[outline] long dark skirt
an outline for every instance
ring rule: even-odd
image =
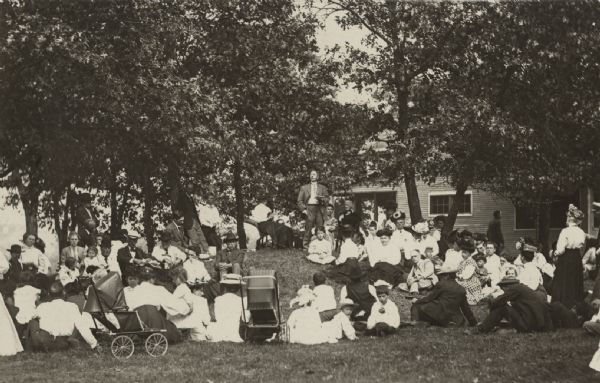
[[[183,340],[180,332],[173,323],[165,318],[165,317],[156,307],[148,305],[144,305],[135,309],[138,313],[141,321],[148,327],[150,328],[167,330],[165,335],[170,345],[181,342]]]
[[[399,265],[396,266],[386,262],[377,262],[369,271],[369,280],[372,284],[378,280],[383,280],[395,287],[404,280],[404,273]]]
[[[582,301],[584,297],[583,276],[582,256],[579,249],[567,249],[563,255],[559,256],[556,264],[556,268],[554,278],[552,282],[552,302],[560,302],[570,309],[577,303]]]

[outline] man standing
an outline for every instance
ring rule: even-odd
[[[313,227],[323,226],[326,213],[325,208],[328,201],[328,193],[327,188],[323,185],[318,183],[318,172],[314,170],[310,172],[310,183],[302,186],[300,189],[298,197],[298,205],[301,210],[306,212],[307,218],[305,222],[305,232],[303,242],[303,249],[308,250],[309,243],[312,235],[311,231]]]
[[[259,231],[261,238],[267,237],[267,235],[271,237],[272,245],[273,249],[278,247],[277,238],[275,230],[275,224],[273,218],[272,209],[268,205],[268,199],[264,197],[260,199],[259,198],[259,202],[256,206],[251,212],[251,217],[247,221],[251,224],[255,225]]]
[[[493,212],[493,219],[489,223],[487,232],[487,236],[488,240],[493,242],[497,244],[497,250],[500,254],[504,246],[504,240],[501,227],[501,211],[497,210]]]
[[[172,194],[172,212],[180,211],[184,219],[184,230],[191,243],[191,246],[196,253],[208,253],[208,244],[202,230],[195,204],[192,197],[193,189],[193,184],[187,183],[185,189],[181,187],[175,190]]]
[[[80,197],[80,205],[76,211],[76,219],[79,237],[81,242],[80,245],[85,246],[96,246],[97,228],[99,222],[93,209],[91,203],[91,197],[89,193],[83,193]]]
[[[206,199],[206,204],[200,204],[199,211],[199,217],[202,231],[207,242],[208,246],[215,246],[217,251],[221,249],[221,239],[217,233],[216,228],[218,224],[222,222],[217,208],[214,204],[214,198],[211,191]]]

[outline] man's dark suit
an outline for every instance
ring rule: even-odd
[[[311,237],[311,231],[313,227],[323,226],[326,215],[326,203],[328,199],[328,192],[325,186],[317,183],[316,188],[316,192],[317,204],[309,204],[309,200],[311,196],[311,183],[304,185],[300,188],[297,202],[300,210],[306,210],[307,218],[305,224],[305,233],[303,243],[303,247],[307,250]]]
[[[465,317],[470,325],[475,326],[477,322],[468,304],[465,289],[453,280],[440,280],[431,292],[426,296],[415,302],[411,308],[411,318],[414,320],[421,320],[437,326],[447,326],[452,323],[463,326]]]

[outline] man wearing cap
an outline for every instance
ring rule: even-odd
[[[535,292],[526,286],[519,283],[519,280],[515,277],[504,277],[497,285],[505,292],[491,302],[489,315],[476,327],[476,332],[489,333],[504,319],[508,320],[508,324],[519,332],[540,332],[551,331],[553,327],[550,305],[539,297]]]
[[[432,325],[445,327],[448,326],[463,326],[466,318],[470,326],[475,326],[477,322],[467,301],[465,289],[455,281],[455,275],[457,270],[444,265],[440,270],[438,274],[439,281],[428,295],[418,300],[415,300],[411,308],[411,320],[413,323],[424,322]]]
[[[305,232],[303,240],[303,246],[304,250],[308,250],[309,244],[312,234],[311,230],[315,227],[323,226],[326,215],[326,205],[328,201],[328,193],[327,188],[323,185],[318,183],[318,172],[314,170],[310,172],[310,183],[302,186],[299,192],[297,202],[301,211],[306,211],[307,217],[305,221]]]
[[[35,351],[54,351],[67,349],[72,346],[78,343],[74,336],[75,331],[77,331],[93,351],[98,348],[98,343],[94,336],[91,332],[88,324],[82,316],[77,305],[63,300],[64,296],[63,288],[59,282],[54,282],[51,286],[49,292],[50,301],[39,305],[36,310],[33,316],[39,320],[33,320],[29,322],[28,335],[28,341],[31,348]]]
[[[136,246],[140,236],[135,232],[129,232],[124,231],[124,233],[127,237],[127,245],[118,250],[117,255],[117,261],[122,274],[123,283],[127,285],[128,270],[130,270],[130,265],[139,266],[143,266],[148,262],[147,255],[143,253],[143,251]]]
[[[79,237],[83,246],[92,246],[96,245],[97,227],[99,223],[97,216],[91,204],[92,200],[89,193],[83,193],[80,197],[80,206],[76,209],[75,221],[77,225]]]
[[[162,232],[159,237],[160,243],[154,247],[152,254],[152,258],[163,264],[164,268],[170,269],[176,265],[183,263],[187,259],[187,255],[179,249],[171,244],[171,238],[170,234],[166,232]]]
[[[228,232],[225,238],[225,248],[217,253],[215,258],[214,267],[217,274],[217,279],[226,274],[232,273],[241,275],[246,256],[246,251],[237,249],[236,247],[237,243],[237,237],[232,232]]]
[[[386,336],[395,333],[400,324],[400,317],[398,307],[389,298],[390,287],[388,283],[384,281],[376,281],[375,286],[378,300],[373,305],[371,309],[371,314],[367,321],[367,328],[369,332],[377,336]]]

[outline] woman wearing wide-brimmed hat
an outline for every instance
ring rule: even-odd
[[[308,345],[320,344],[329,342],[336,344],[337,340],[328,336],[323,326],[317,309],[312,305],[316,297],[313,291],[306,285],[298,290],[296,297],[291,300],[290,307],[300,306],[290,314],[287,322],[289,337],[289,342]]]
[[[583,220],[584,216],[583,212],[571,204],[567,212],[566,228],[563,228],[558,239],[555,253],[558,257],[551,289],[552,301],[557,301],[563,303],[566,307],[571,308],[577,303],[583,300],[584,296],[582,256],[586,238],[586,234],[579,226]]]

